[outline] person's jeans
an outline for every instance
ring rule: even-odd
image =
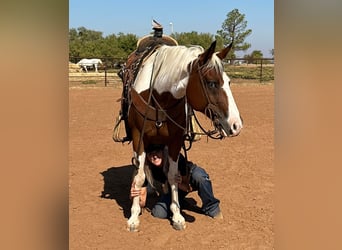
[[[210,181],[209,176],[204,169],[198,166],[193,165],[190,171],[191,178],[190,179],[190,183],[194,191],[197,190],[198,194],[202,201],[202,207],[201,209],[203,213],[209,216],[213,217],[219,213],[220,211],[219,205],[220,201],[214,197],[213,192],[211,180]],[[171,217],[170,205],[171,203],[171,192],[161,195],[160,199],[155,205],[152,210],[152,215],[159,218],[167,218]],[[180,205],[182,209],[182,204],[187,193],[181,190],[178,190]]]

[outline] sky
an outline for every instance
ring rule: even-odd
[[[252,33],[245,39],[246,42],[251,43],[251,47],[245,52],[236,52],[237,56],[242,56],[245,54],[249,54],[254,50],[259,50],[263,53],[264,57],[271,57],[270,50],[274,48],[274,0],[175,0],[169,1],[157,0],[131,0],[127,1],[121,0],[69,0],[69,28],[73,28],[84,27],[88,29],[103,32],[103,37],[113,34],[117,34],[121,32],[125,34],[134,34],[140,37],[149,34],[152,30],[151,22],[153,18],[164,26],[164,34],[169,34],[173,31],[178,33],[195,31],[199,33],[209,33],[215,35],[218,30],[222,29],[222,24],[226,19],[229,12],[234,9],[238,9],[241,14],[245,14],[245,19],[247,22],[247,29],[251,29]]]

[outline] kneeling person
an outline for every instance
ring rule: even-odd
[[[211,181],[208,174],[204,169],[189,161],[187,163],[182,153],[179,157],[178,165],[179,175],[175,176],[175,179],[178,184],[178,192],[181,209],[184,202],[184,199],[189,192],[197,191],[202,202],[202,206],[201,210],[204,214],[213,218],[223,218],[222,213],[219,206],[220,202],[217,198],[214,197]],[[153,187],[153,179],[161,183],[166,183],[167,177],[166,169],[168,169],[168,160],[167,147],[160,145],[151,145],[146,151],[146,159],[145,170],[148,182]],[[154,206],[152,210],[152,215],[159,218],[171,218],[171,212],[170,208],[171,200],[171,192],[165,192],[160,195],[159,201]],[[146,185],[140,190],[135,190],[133,181],[130,194],[132,198],[140,195],[140,206],[144,207],[146,203],[147,189]],[[189,171],[186,170],[188,166]]]

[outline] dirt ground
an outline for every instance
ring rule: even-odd
[[[117,101],[121,95],[121,89],[117,87],[70,87],[69,92],[69,231],[70,249],[226,249],[274,249],[274,84],[237,84],[233,82],[231,87],[244,122],[244,128],[239,136],[222,140],[214,140],[202,137],[200,141],[196,142],[188,153],[189,159],[207,170],[213,183],[214,194],[221,202],[220,206],[224,216],[224,220],[214,220],[204,215],[188,209],[183,210],[188,225],[184,231],[175,231],[169,221],[155,218],[145,209],[140,217],[140,232],[133,233],[126,230],[126,221],[130,214],[129,186],[133,169],[131,165],[132,145],[116,143],[112,140],[112,132],[119,105]],[[201,207],[201,202],[196,192],[188,195],[188,202]]]

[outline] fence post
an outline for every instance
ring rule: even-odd
[[[107,87],[107,70],[106,66],[104,67],[105,73],[105,87]]]
[[[261,59],[261,63],[260,66],[261,64],[260,69],[260,83],[262,83],[262,77],[263,63],[263,59]]]

